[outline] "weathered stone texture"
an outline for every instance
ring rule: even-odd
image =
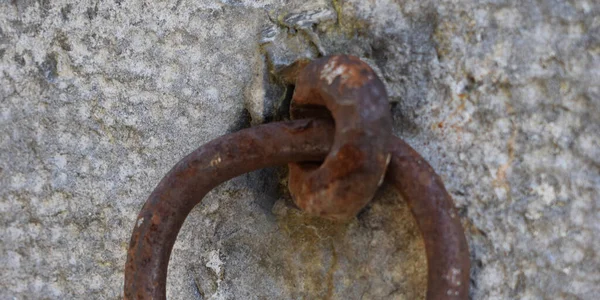
[[[163,175],[184,155],[212,138],[252,125],[281,118],[285,88],[277,84],[272,71],[296,59],[326,53],[346,53],[362,57],[377,70],[387,85],[395,120],[395,132],[425,156],[443,178],[460,211],[471,249],[473,266],[471,296],[475,299],[597,299],[600,291],[600,6],[596,0],[484,1],[461,0],[451,1],[285,1],[281,0],[197,1],[49,1],[17,0],[0,3],[0,299],[113,299],[121,297],[126,249],[138,210]],[[412,299],[423,297],[426,279],[423,245],[406,205],[387,189],[370,208],[349,224],[341,225],[306,217],[290,207],[282,168],[248,174],[218,187],[192,212],[178,238],[171,261],[168,288],[170,299]]]

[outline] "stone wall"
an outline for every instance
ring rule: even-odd
[[[285,88],[277,83],[274,70],[299,58],[340,52],[360,56],[377,70],[388,87],[396,132],[424,156],[441,175],[460,212],[472,253],[471,296],[475,299],[596,299],[600,293],[600,4],[594,0],[484,1],[385,1],[184,0],[162,1],[80,1],[17,0],[0,2],[0,299],[113,299],[122,297],[123,269],[130,233],[144,200],[167,171],[187,153],[218,136],[253,125],[283,118]],[[304,216],[289,205],[284,167],[250,173],[217,187],[189,216],[178,238],[169,268],[168,294],[171,299],[411,299],[424,297],[426,269],[422,240],[406,205],[388,187],[361,216],[348,224],[335,224]]]

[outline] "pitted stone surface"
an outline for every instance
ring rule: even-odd
[[[315,58],[321,53],[345,53],[362,57],[378,71],[387,86],[395,121],[395,131],[426,158],[443,179],[459,209],[472,252],[471,295],[474,299],[596,299],[600,292],[600,42],[599,4],[595,1],[391,1],[272,1],[19,1],[0,1],[0,299],[112,299],[122,297],[124,255],[141,204],[166,172],[185,154],[215,137],[249,126],[279,118],[285,91],[273,75],[278,68],[301,57]],[[422,242],[406,205],[388,189],[356,220],[342,226],[306,217],[289,206],[282,169],[269,169],[242,176],[217,188],[190,214],[175,245],[168,276],[168,296],[172,299],[416,299],[424,297],[426,269]]]

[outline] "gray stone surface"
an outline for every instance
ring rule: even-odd
[[[120,299],[126,249],[138,210],[163,175],[185,154],[219,135],[278,118],[284,91],[272,77],[272,71],[300,57],[316,57],[319,53],[347,53],[363,57],[381,73],[392,98],[396,132],[425,156],[444,180],[459,209],[469,242],[473,261],[471,296],[475,299],[597,299],[600,291],[600,12],[598,1],[468,1],[285,1],[281,0],[193,1],[16,1],[0,1],[0,299]],[[168,293],[171,299],[412,299],[423,297],[426,279],[422,241],[405,204],[387,189],[360,218],[342,226],[307,217],[290,207],[283,168],[250,173],[218,187],[191,214],[177,240],[169,271]]]

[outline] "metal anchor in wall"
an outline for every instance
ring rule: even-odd
[[[166,299],[166,282],[169,257],[179,231],[186,217],[210,190],[224,181],[257,169],[285,164],[289,166],[289,188],[296,206],[308,213],[335,220],[344,221],[355,217],[368,203],[384,180],[392,184],[408,203],[424,239],[428,268],[427,299],[468,299],[470,262],[467,242],[452,200],[439,177],[425,160],[405,142],[392,135],[392,124],[385,87],[372,69],[357,57],[345,55],[335,55],[311,61],[300,61],[287,69],[288,80],[296,84],[290,110],[292,121],[264,124],[220,137],[200,147],[178,162],[161,181],[147,200],[138,216],[131,238],[125,268],[124,299]]]

